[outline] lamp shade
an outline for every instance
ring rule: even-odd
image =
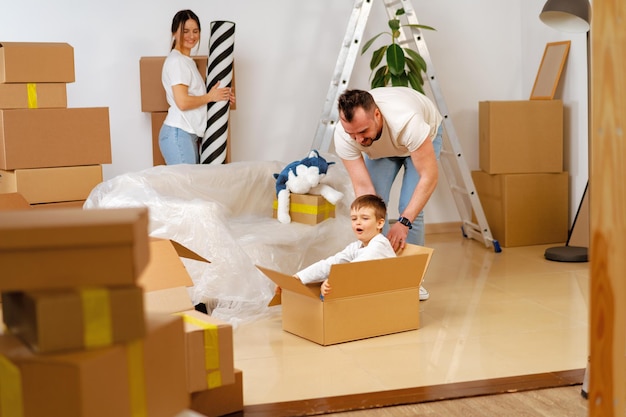
[[[591,7],[588,0],[548,0],[545,4],[541,13],[540,18],[544,23],[553,28],[563,32],[587,32],[590,28],[590,19]]]

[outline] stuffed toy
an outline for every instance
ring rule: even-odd
[[[329,202],[335,205],[343,198],[343,194],[324,182],[327,173],[330,165],[334,164],[334,162],[329,162],[321,156],[317,150],[312,150],[307,157],[301,160],[290,163],[279,173],[273,174],[276,181],[276,195],[278,204],[277,211],[277,219],[282,223],[291,223],[291,218],[289,214],[291,193],[302,194],[310,194],[321,195]]]

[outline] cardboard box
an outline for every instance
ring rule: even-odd
[[[120,208],[116,209],[63,209],[43,211],[33,210],[5,211],[0,217],[0,264],[2,268],[2,278],[0,282],[0,291],[20,291],[87,286],[135,285],[139,276],[149,262],[148,227],[148,208]]]
[[[567,240],[568,230],[568,173],[503,174],[491,175],[481,171],[473,171],[472,176],[478,196],[493,237],[504,247],[524,246],[553,243],[563,243]]]
[[[9,193],[18,192],[31,204],[70,201],[86,200],[95,186],[102,182],[103,178],[101,165],[93,165],[89,166],[63,167],[7,170],[0,170],[0,193]]]
[[[212,389],[235,383],[234,364],[233,333],[230,323],[212,317],[207,314],[194,310],[190,310],[179,313],[183,318],[185,329],[185,335],[187,370],[187,388],[190,393]]]
[[[0,83],[70,83],[75,81],[74,64],[74,52],[73,47],[66,43],[13,42],[0,42]]]
[[[190,409],[199,413],[207,417],[217,417],[229,415],[238,412],[243,411],[244,407],[243,396],[243,375],[241,370],[235,368],[235,383],[200,392],[192,393],[191,398],[191,404]]]
[[[108,108],[100,107],[96,108],[34,109],[8,109],[0,110],[0,169],[8,170],[30,168],[95,165],[111,163],[111,146]]]
[[[30,205],[22,195],[18,193],[14,192],[15,193],[0,193],[0,211],[22,210],[26,209],[30,209]]]
[[[290,193],[290,209],[289,213],[291,217],[291,221],[301,223],[312,225],[318,224],[327,219],[335,217],[335,206],[329,202],[320,195],[300,194]],[[278,201],[274,197],[273,206],[273,218],[277,218]]]
[[[16,335],[35,352],[44,353],[86,349],[101,347],[142,338],[145,333],[145,326],[142,289],[136,286],[124,286],[122,287],[96,287],[2,293],[2,317],[11,334]]]
[[[141,99],[142,112],[167,112],[169,108],[161,80],[163,64],[166,58],[164,55],[160,57],[141,57],[139,62],[140,70],[140,77]],[[208,56],[194,56],[193,59],[196,64],[201,75],[205,81],[206,79]]]
[[[15,84],[0,84],[0,108],[5,109],[25,109],[48,108],[67,108],[67,99],[66,84],[62,83],[17,83]]]
[[[194,309],[187,287],[193,286],[193,282],[187,271],[181,258],[202,262],[211,263],[201,256],[173,240],[163,239],[151,237],[150,242],[150,262],[139,279],[139,284],[144,290],[144,303],[146,311],[166,313],[174,313]]]
[[[419,329],[419,287],[429,264],[433,250],[429,248],[413,245],[407,245],[399,257],[332,265],[328,279],[333,291],[322,300],[320,296],[321,283],[305,285],[291,275],[285,274],[262,267],[257,267],[281,288],[282,320],[284,330],[322,345],[328,345],[405,331]]]
[[[162,165],[166,165],[165,161],[162,154],[160,150],[159,141],[159,136],[161,128],[165,119],[167,115],[167,112],[152,112],[151,115],[152,143],[153,161],[154,166]]]
[[[4,358],[3,366],[11,371],[2,373],[0,384],[7,386],[21,386],[21,404],[18,398],[0,407],[0,417],[13,417],[18,415],[25,417],[134,417],[140,415],[155,417],[173,417],[189,407],[190,397],[185,388],[184,340],[182,318],[166,315],[159,316],[148,315],[146,337],[127,344],[117,344],[110,347],[78,351],[72,353],[39,355],[32,352],[16,338],[10,335],[0,335],[0,357]]]
[[[559,100],[523,100],[521,101],[484,101],[479,103],[479,163],[480,169],[490,174],[535,173],[559,173],[563,171],[563,103]]]
[[[30,208],[39,209],[50,209],[69,208],[73,208],[78,209],[83,207],[86,200],[78,200],[76,201],[58,202],[48,203],[44,203],[32,204]]]

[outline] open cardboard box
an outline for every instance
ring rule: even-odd
[[[283,290],[279,300],[276,296],[269,305],[282,304],[282,321],[284,330],[324,346],[334,344],[410,330],[419,329],[419,288],[432,256],[433,249],[414,245],[407,245],[399,256],[392,258],[332,265],[329,277],[333,292],[322,299],[320,295],[320,283],[305,285],[293,276],[259,266],[258,268]]]

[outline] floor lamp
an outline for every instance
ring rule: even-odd
[[[563,32],[587,33],[587,96],[589,100],[589,48],[590,44],[589,39],[591,6],[588,0],[547,0],[539,17],[546,25]],[[552,247],[547,249],[544,254],[545,258],[552,261],[569,262],[584,262],[588,261],[588,248],[584,247],[569,245],[572,234],[587,191],[588,183],[584,192],[571,228],[570,228],[565,246]],[[588,109],[590,104],[588,99]]]

